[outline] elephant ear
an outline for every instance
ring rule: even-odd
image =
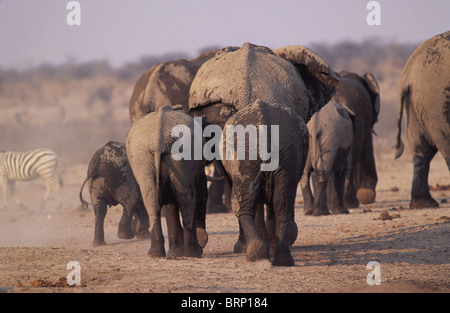
[[[367,89],[370,95],[372,102],[374,113],[374,117],[372,125],[373,125],[377,122],[378,116],[380,112],[380,89],[378,84],[373,74],[371,73],[365,73],[363,77]]]
[[[338,84],[338,78],[330,66],[319,56],[311,50],[303,46],[288,46],[273,50],[274,54],[291,62],[297,69],[308,91],[308,96],[310,100],[310,117],[322,107],[331,99],[335,92]]]

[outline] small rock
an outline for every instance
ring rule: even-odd
[[[382,211],[380,215],[380,219],[383,221],[388,220],[392,220],[393,218],[389,213],[389,212],[385,210],[386,211]]]

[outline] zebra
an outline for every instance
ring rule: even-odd
[[[35,179],[40,176],[44,179],[47,189],[42,202],[42,208],[44,208],[46,202],[51,192],[56,189],[58,200],[58,209],[61,205],[61,197],[60,188],[62,185],[62,181],[58,166],[58,157],[56,153],[49,149],[42,148],[24,152],[0,151],[0,182],[2,186],[4,198],[4,208],[6,209],[8,198],[8,186],[12,197],[21,208],[26,208],[23,204],[17,197],[15,193],[15,181],[27,181]],[[58,175],[59,181],[55,180]]]

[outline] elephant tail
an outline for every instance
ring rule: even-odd
[[[156,198],[158,206],[158,208],[161,208],[161,202],[160,183],[160,176],[161,160],[162,154],[161,156],[161,151],[157,150],[159,149],[159,146],[155,152],[155,188]]]
[[[397,132],[396,143],[393,148],[395,149],[395,159],[399,158],[403,153],[404,149],[404,145],[402,140],[401,138],[401,134],[403,111],[405,104],[406,100],[407,102],[409,98],[409,91],[410,93],[409,86],[407,88],[403,89],[402,90],[400,96],[400,101],[398,117],[397,122]]]
[[[97,176],[98,176],[98,172],[100,165],[101,162],[100,155],[102,152],[102,150],[98,149],[92,158],[88,166],[88,168],[87,175],[82,184],[80,190],[79,197],[82,204],[82,209],[85,210],[88,208],[88,203],[83,199],[82,194],[83,188],[87,181]]]
[[[86,183],[90,178],[88,175],[84,180],[81,186],[79,196],[80,200],[82,204],[82,208],[83,210],[87,210],[88,206],[88,205],[87,201],[84,200],[82,194],[82,193],[84,186]]]
[[[254,180],[251,184],[250,187],[250,191],[253,192],[257,192],[261,185],[264,180],[264,171],[260,171]]]

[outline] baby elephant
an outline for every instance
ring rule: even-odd
[[[194,151],[198,148],[197,144],[203,145],[203,137],[194,139],[194,119],[190,116],[166,105],[154,112],[148,114],[136,121],[131,128],[128,135],[126,145],[131,167],[140,187],[144,203],[148,211],[150,223],[151,245],[148,255],[154,257],[166,257],[161,221],[161,208],[165,207],[169,244],[168,256],[177,256],[200,257],[207,238],[205,227],[207,192],[207,179],[205,173],[205,162],[202,156],[194,156]],[[183,228],[180,223],[180,212],[181,213]],[[182,134],[181,139],[177,138]]]
[[[329,215],[328,207],[335,214],[348,213],[348,210],[344,207],[343,196],[346,175],[351,163],[351,148],[354,128],[353,123],[354,113],[350,110],[333,101],[329,101],[320,111],[316,112],[307,124],[309,135],[309,149],[308,156],[304,171],[301,180],[301,185],[304,202],[304,215]],[[314,192],[313,197],[309,182],[311,176]]]
[[[95,152],[89,164],[87,176],[82,184],[79,196],[82,203],[83,209],[87,209],[88,204],[82,197],[83,186],[89,181],[89,191],[95,215],[95,221],[94,246],[105,245],[104,234],[104,220],[107,210],[107,206],[114,206],[120,204],[123,206],[123,214],[118,226],[118,237],[124,239],[131,239],[135,237],[135,230],[137,238],[142,239],[149,237],[149,218],[145,207],[143,203],[139,188],[132,171],[127,157],[125,144],[117,142],[110,141]],[[132,229],[132,221],[133,215],[137,217],[137,229]]]

